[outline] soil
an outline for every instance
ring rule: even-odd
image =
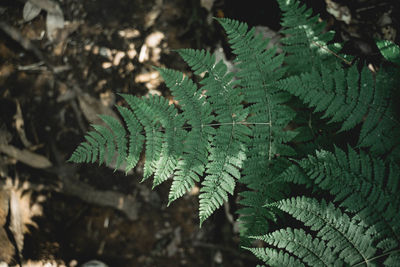
[[[225,47],[227,58],[231,58],[223,30],[210,18],[223,16],[248,22],[250,26],[265,25],[275,31],[279,30],[280,13],[276,4],[262,5],[257,1],[250,2],[217,0],[209,10],[199,0],[99,0],[95,1],[63,0],[57,1],[64,17],[64,28],[55,31],[52,38],[45,29],[49,14],[44,9],[29,22],[23,19],[25,1],[2,0],[0,7],[0,137],[8,136],[5,141],[0,138],[0,144],[7,144],[19,150],[18,156],[0,152],[0,179],[16,181],[26,186],[16,189],[30,192],[30,207],[40,203],[41,212],[32,218],[37,226],[31,226],[25,236],[20,257],[16,254],[12,264],[22,263],[40,266],[50,262],[55,266],[80,266],[91,259],[99,260],[110,266],[252,266],[259,263],[251,254],[240,248],[237,226],[228,219],[235,216],[235,198],[199,228],[198,211],[198,187],[167,208],[169,181],[161,185],[155,190],[151,190],[151,181],[140,183],[142,171],[141,165],[128,175],[107,167],[88,164],[76,165],[65,162],[93,123],[97,122],[94,114],[115,111],[113,104],[124,104],[118,93],[128,93],[136,95],[158,94],[169,98],[169,92],[152,66],[165,67],[180,70],[191,76],[189,69],[174,50],[181,48],[214,49],[219,46]],[[381,38],[385,27],[399,31],[398,22],[394,20],[384,25],[370,19],[369,10],[355,12],[364,1],[352,1],[350,6],[354,20],[350,26],[327,12],[325,1],[308,1],[328,24],[327,28],[338,30],[337,39],[355,41],[348,50],[373,59],[375,49],[371,41],[378,34]],[[389,5],[375,5],[375,17],[390,11],[390,18],[399,13],[398,5],[387,1],[380,1]],[[115,199],[130,202],[122,208],[115,204]],[[31,152],[26,160],[20,155]],[[398,43],[399,36],[390,37]],[[361,46],[366,44],[368,49],[363,50]],[[110,197],[103,200],[99,195]]]

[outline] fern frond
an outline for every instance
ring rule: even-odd
[[[243,198],[238,202],[242,207],[237,212],[239,215],[238,221],[239,223],[239,228],[241,239],[241,243],[245,245],[250,245],[248,238],[253,235],[265,233],[269,230],[271,221],[276,221],[276,216],[275,212],[271,210],[263,207],[265,204],[270,202],[269,194],[265,192],[267,190],[260,190],[254,191],[247,190],[238,194]],[[273,187],[279,189],[277,185]]]
[[[400,249],[396,250],[398,251],[393,251],[389,256],[384,262],[384,266],[399,266],[400,258]]]
[[[268,211],[261,207],[269,201],[275,201],[283,197],[282,192],[279,188],[284,188],[281,183],[271,182],[280,174],[279,161],[274,161],[274,157],[278,154],[283,156],[292,155],[296,152],[284,144],[292,139],[297,133],[283,130],[294,117],[296,113],[285,104],[290,99],[290,95],[270,85],[285,74],[285,69],[282,65],[284,59],[283,54],[276,56],[276,49],[266,50],[269,40],[254,34],[254,27],[248,31],[248,24],[229,19],[217,19],[228,34],[229,43],[233,49],[233,53],[237,55],[236,59],[238,71],[236,75],[243,91],[244,99],[247,103],[250,115],[247,119],[252,131],[252,137],[248,147],[247,158],[243,172],[244,176],[240,181],[245,184],[252,191],[246,191],[240,194],[243,198],[239,203],[245,206],[237,212],[241,215],[240,220],[241,237],[263,234],[268,228],[268,221],[273,220],[275,216],[272,211]]]
[[[131,95],[121,94],[130,106],[138,119],[144,127],[146,135],[146,157],[144,169],[144,179],[153,173],[155,174],[153,182],[153,188],[165,181],[173,174],[183,150],[183,141],[186,133],[183,129],[184,120],[181,114],[177,114],[177,110],[173,105],[169,105],[168,100],[162,97],[156,95],[150,96],[145,99],[140,99]],[[161,126],[164,131],[163,135],[160,130]]]
[[[117,107],[123,121],[107,116],[100,116],[106,126],[93,125],[94,130],[87,133],[84,142],[77,147],[68,161],[114,164],[119,170],[126,163],[125,172],[133,169],[144,152],[144,180],[153,176],[153,188],[172,177],[172,183],[168,199],[168,205],[182,196],[196,184],[200,182],[199,209],[200,225],[234,193],[237,181],[245,185],[246,190],[239,193],[239,229],[243,238],[255,238],[267,243],[268,248],[247,248],[268,265],[283,266],[310,266],[372,265],[376,262],[394,266],[399,258],[400,236],[400,165],[400,124],[395,115],[394,99],[399,88],[398,71],[382,66],[376,74],[364,67],[360,72],[356,67],[342,68],[342,62],[346,57],[336,54],[341,45],[331,44],[333,32],[325,32],[325,25],[297,0],[277,0],[283,12],[283,54],[278,55],[275,48],[267,50],[268,40],[258,35],[244,23],[228,19],[217,19],[225,30],[234,53],[237,72],[228,72],[224,61],[216,61],[215,56],[204,50],[183,49],[178,52],[196,74],[201,76],[199,87],[179,71],[157,68],[174,98],[173,104],[161,96],[136,97],[120,94],[130,107]],[[300,229],[287,228],[270,233],[271,223],[279,224],[288,220],[288,213],[308,228]],[[359,129],[357,152],[349,146],[346,153],[334,145],[339,141],[341,147],[350,138],[345,131],[358,134]],[[304,186],[293,186],[293,183],[305,185],[307,194],[324,195],[331,192],[333,202],[303,196],[289,198],[295,194],[304,194]],[[326,126],[326,118],[332,123]],[[367,148],[368,152],[358,151]]]
[[[92,125],[93,128],[103,136],[106,142],[106,144],[107,152],[105,153],[106,159],[105,158],[106,164],[111,164],[116,150],[114,140],[114,136],[112,132],[107,127],[100,125]]]
[[[80,163],[85,162],[93,162],[97,160],[97,154],[100,160],[99,163],[101,165],[104,160],[105,154],[107,154],[106,164],[110,164],[114,155],[115,151],[115,146],[113,133],[106,127],[101,125],[93,125],[93,126],[97,132],[91,131],[85,136],[86,142],[82,142],[76,149],[73,153],[68,161]],[[107,147],[107,152],[105,152],[105,147]]]
[[[277,82],[278,87],[289,92],[298,97],[307,105],[315,108],[315,112],[325,111],[324,117],[330,117],[332,122],[343,122],[340,131],[345,131],[353,128],[362,122],[362,126],[358,143],[360,147],[370,147],[373,152],[380,154],[391,152],[390,156],[396,159],[400,158],[399,148],[400,144],[400,122],[395,119],[394,106],[390,98],[391,91],[397,83],[394,77],[390,77],[385,71],[378,72],[375,79],[366,66],[364,67],[359,75],[356,65],[352,67],[346,72],[338,65],[333,73],[322,65],[319,72],[315,69],[309,73],[305,73],[298,76],[294,76]]]
[[[184,143],[183,154],[177,165],[177,169],[174,174],[172,185],[169,194],[169,204],[180,197],[194,186],[194,182],[200,182],[200,177],[204,174],[205,167],[208,162],[208,155],[210,148],[210,143],[215,133],[214,128],[208,126],[214,120],[214,116],[211,114],[212,110],[210,105],[194,83],[180,72],[167,69],[161,69],[157,68],[173,95],[178,102],[183,111],[183,115],[188,124],[191,126],[191,130],[188,134]]]
[[[338,203],[357,216],[355,217],[373,227],[374,239],[378,241],[387,238],[394,239],[397,244],[400,244],[400,227],[399,223],[400,217],[400,198],[397,193],[400,188],[400,170],[398,165],[394,163],[386,164],[381,160],[369,156],[363,152],[357,153],[349,146],[347,154],[338,148],[335,148],[335,153],[324,151],[317,152],[316,156],[310,156],[306,159],[300,160],[298,165],[293,165],[284,173],[283,178],[287,181],[304,184],[310,184],[310,181],[322,189],[330,192],[335,197],[334,201]]]
[[[326,242],[318,238],[313,238],[311,234],[307,234],[303,229],[294,229],[288,228],[276,231],[266,235],[253,237],[254,238],[265,242],[269,245],[285,250],[291,255],[295,256],[307,266],[343,266],[344,262],[339,259],[333,252],[331,247],[327,246]]]
[[[340,49],[339,44],[327,45],[333,39],[334,33],[331,31],[325,32],[326,22],[319,22],[319,16],[312,16],[312,10],[303,5],[297,0],[277,0],[278,3],[282,12],[282,20],[281,24],[284,28],[281,32],[286,35],[281,40],[282,48],[287,54],[285,61],[288,65],[288,72],[292,74],[302,73],[306,70],[313,66],[319,65],[323,61],[327,66],[339,60],[329,52],[333,50],[336,52]]]
[[[255,138],[253,147],[266,146],[268,160],[271,160],[275,153],[282,155],[286,154],[284,149],[279,150],[281,143],[290,141],[296,134],[289,131],[281,131],[295,117],[295,112],[286,105],[283,105],[290,99],[290,95],[281,90],[277,90],[272,84],[283,76],[285,72],[285,68],[281,67],[284,59],[283,54],[276,56],[276,49],[265,50],[270,40],[267,39],[263,40],[262,35],[254,35],[255,29],[247,31],[248,25],[244,23],[229,19],[220,19],[218,20],[227,32],[229,41],[233,49],[233,53],[237,55],[236,59],[238,71],[237,76],[244,93],[244,99],[249,106],[249,112],[251,115],[247,120],[250,124],[254,123],[253,127],[253,138]],[[267,137],[269,142],[265,142],[265,137]],[[250,155],[259,153],[252,153],[250,148]],[[288,153],[294,154],[294,150]]]
[[[116,164],[115,170],[118,169],[121,164],[126,160],[127,152],[127,142],[125,137],[126,133],[125,129],[118,120],[113,117],[106,115],[99,115],[100,118],[107,124],[114,136],[114,140],[116,144],[117,151],[117,155]]]
[[[145,138],[142,134],[143,128],[136,118],[133,112],[127,108],[121,106],[117,106],[117,108],[123,118],[125,123],[127,126],[129,134],[129,145],[128,152],[126,160],[126,167],[125,172],[127,173],[136,166],[137,162],[138,163],[143,146]]]
[[[305,265],[298,259],[297,259],[289,254],[280,250],[269,248],[252,248],[244,247],[244,249],[246,249],[253,253],[255,256],[270,266],[286,266],[305,267]]]
[[[86,141],[87,141],[85,145],[83,145],[87,150],[87,152],[92,151],[88,158],[88,162],[90,160],[90,156],[92,158],[91,163],[93,163],[97,160],[97,156],[99,152],[99,147],[100,145],[100,149],[105,144],[105,140],[102,136],[95,132],[94,131],[90,131],[85,137]],[[98,136],[97,138],[96,133]]]
[[[228,194],[233,194],[236,182],[240,177],[239,171],[246,157],[246,144],[249,140],[251,133],[250,129],[241,123],[247,118],[248,113],[241,103],[243,99],[243,97],[237,87],[233,87],[238,83],[233,80],[233,73],[227,73],[227,67],[222,61],[216,62],[215,57],[208,52],[188,49],[185,49],[177,51],[197,75],[206,71],[206,77],[200,83],[203,85],[202,90],[206,91],[207,98],[216,114],[215,119],[221,126],[215,131],[215,137],[212,141],[210,150],[209,161],[206,168],[206,174],[200,190],[200,205],[199,209],[200,225],[207,218],[228,199]]]
[[[219,128],[215,140],[215,147],[211,147],[211,152],[209,158],[210,162],[207,166],[206,175],[200,190],[200,201],[199,214],[201,224],[206,219],[218,208],[224,204],[222,203],[228,200],[228,193],[233,194],[236,182],[235,180],[240,178],[240,174],[239,170],[246,158],[245,149],[244,144],[226,143],[226,138],[230,136],[233,129],[228,129],[231,127],[222,127],[226,129]]]
[[[298,197],[279,201],[274,206],[290,214],[295,218],[301,221],[313,231],[317,231],[317,236],[326,242],[326,246],[332,248],[332,254],[336,254],[340,259],[349,264],[355,264],[361,261],[367,262],[374,254],[376,250],[372,244],[372,237],[363,226],[352,220],[345,214],[343,213],[331,203],[327,203],[323,199],[320,203],[315,199],[303,197]],[[321,242],[317,241],[318,245],[313,252],[313,256],[318,255],[327,255]],[[304,250],[304,257],[311,253]],[[280,239],[274,242],[280,242]]]
[[[246,185],[247,189],[239,194],[242,198],[238,203],[243,206],[237,212],[239,215],[239,228],[241,237],[241,241],[244,245],[248,245],[248,236],[261,235],[269,231],[271,221],[272,222],[276,222],[278,217],[275,210],[269,209],[264,207],[265,204],[275,202],[287,197],[290,191],[286,182],[278,176],[289,166],[288,161],[281,159],[274,159],[266,163],[265,161],[266,157],[262,158],[261,156],[259,161],[255,160],[246,160],[243,171],[244,175],[240,180],[240,182]]]

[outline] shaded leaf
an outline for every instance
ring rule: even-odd
[[[376,42],[376,43],[381,53],[387,60],[392,62],[398,65],[400,65],[400,47],[394,43],[388,40],[380,40]]]
[[[23,19],[27,22],[32,20],[39,15],[42,9],[36,5],[29,1],[27,1],[24,6],[23,11]]]

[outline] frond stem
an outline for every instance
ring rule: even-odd
[[[250,126],[248,125],[269,125],[270,127],[271,123],[269,122],[225,122],[223,123],[219,123],[201,124],[202,129],[204,127],[220,126],[229,125],[233,125],[238,124]],[[182,129],[191,129],[194,127],[190,126],[183,126]],[[146,133],[145,131],[141,131],[140,134],[144,134]],[[163,133],[164,129],[159,129],[161,133],[162,131]]]
[[[271,125],[271,123],[269,122],[238,122],[226,122],[224,123],[214,123],[202,125],[203,127],[208,126],[214,126],[231,125],[237,124],[248,125]],[[183,127],[186,128],[192,128],[190,127]]]
[[[329,49],[321,45],[314,41],[310,41],[314,44],[320,48],[324,50],[338,58],[351,67],[352,63],[341,56],[337,54]]]
[[[400,252],[400,248],[393,250],[382,254],[371,258],[360,262],[354,265],[352,265],[352,267],[362,265],[362,264],[370,262],[383,257],[387,255],[389,255],[393,253]]]

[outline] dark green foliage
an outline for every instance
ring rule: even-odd
[[[281,32],[286,36],[281,40],[282,44],[282,48],[287,54],[284,61],[288,64],[288,74],[297,74],[305,72],[305,70],[309,70],[311,66],[317,66],[322,63],[331,65],[334,62],[339,61],[339,59],[331,55],[341,49],[341,44],[327,44],[333,39],[334,33],[333,31],[325,32],[326,24],[325,22],[320,22],[318,16],[312,16],[312,10],[303,5],[302,6],[298,0],[277,0],[278,3],[283,13],[281,25],[285,28]]]
[[[319,202],[314,198],[301,197],[285,199],[265,206],[267,212],[275,207],[290,214],[310,228],[311,232],[307,234],[301,229],[290,228],[254,237],[267,243],[269,247],[265,249],[249,248],[253,253],[267,264],[275,266],[288,266],[289,261],[294,265],[314,266],[373,265],[381,263],[387,266],[397,266],[400,252],[399,246],[400,220],[400,174],[398,165],[400,137],[400,124],[397,119],[391,97],[399,85],[398,77],[392,74],[399,72],[382,68],[378,73],[374,74],[364,66],[360,73],[356,67],[344,68],[328,55],[316,52],[315,41],[318,36],[307,36],[306,31],[301,32],[301,24],[308,25],[305,29],[310,29],[310,23],[316,22],[315,17],[304,23],[304,7],[298,11],[287,12],[284,21],[289,28],[283,31],[292,35],[288,38],[294,42],[284,41],[286,51],[290,53],[286,58],[291,72],[295,74],[274,83],[277,87],[299,97],[308,107],[314,107],[314,112],[323,112],[323,117],[331,118],[330,122],[341,122],[341,131],[346,131],[361,124],[358,142],[359,147],[370,148],[371,156],[348,146],[348,154],[336,147],[333,153],[323,150],[317,151],[315,156],[309,155],[300,160],[292,160],[292,164],[278,176],[276,180],[305,185],[316,193],[327,191],[334,196],[334,204],[323,200]],[[313,61],[307,63],[307,59],[298,64],[291,61],[291,54],[300,57],[302,52]],[[281,7],[288,3],[298,5],[297,1],[280,1]],[[319,48],[328,47],[320,43]],[[300,20],[298,24],[291,21]],[[302,65],[305,61],[309,66]],[[300,37],[295,36],[296,31]]]
[[[400,195],[395,193],[400,191],[400,173],[399,166],[393,162],[385,164],[381,159],[371,157],[362,152],[358,153],[350,147],[348,154],[337,148],[335,150],[335,154],[327,151],[317,151],[316,156],[310,156],[289,167],[282,175],[282,179],[299,184],[303,184],[314,185],[323,190],[329,191],[335,197],[334,202],[340,203],[340,206],[346,209],[346,211],[356,215],[357,219],[369,225],[374,226],[374,234],[376,239],[381,240],[388,238],[392,238],[394,242],[400,244]]]
[[[217,19],[225,30],[234,54],[237,72],[230,73],[222,61],[217,62],[212,54],[203,50],[184,49],[178,51],[196,75],[201,76],[200,87],[180,72],[168,69],[158,68],[177,104],[171,104],[164,97],[152,96],[139,98],[129,95],[121,95],[130,107],[117,106],[124,123],[112,117],[100,116],[107,126],[93,125],[94,131],[88,132],[83,143],[72,154],[70,162],[115,163],[116,169],[126,163],[126,173],[135,167],[144,149],[144,180],[152,176],[154,187],[167,180],[172,180],[168,204],[181,197],[196,184],[200,184],[199,215],[201,224],[232,195],[240,181],[238,220],[243,247],[254,253],[263,262],[271,266],[398,266],[400,260],[400,125],[395,105],[399,88],[398,47],[386,42],[377,43],[383,54],[390,62],[373,73],[366,67],[349,66],[349,56],[338,54],[341,44],[331,44],[333,32],[325,32],[325,25],[297,0],[277,0],[283,12],[282,49],[285,53],[277,54],[277,48],[265,49],[269,41],[257,35],[244,23],[229,19]],[[254,238],[265,242],[265,248],[251,246]],[[296,219],[296,227],[280,227]]]
[[[277,86],[297,96],[310,107],[315,107],[315,112],[325,112],[324,117],[330,117],[332,122],[343,122],[340,131],[346,131],[362,123],[362,127],[358,142],[360,147],[371,147],[371,151],[380,154],[390,153],[390,156],[400,160],[400,122],[395,118],[394,105],[391,97],[393,94],[392,90],[398,86],[398,82],[393,75],[382,70],[375,75],[365,66],[359,74],[356,65],[350,68],[345,70],[337,64],[333,70],[321,65],[317,69],[313,68],[310,72],[304,73],[298,76],[294,76],[278,81]]]
[[[275,178],[272,174],[278,168],[285,169],[285,164],[275,158],[278,153],[287,156],[295,154],[292,148],[286,145],[296,134],[295,132],[282,130],[295,117],[295,112],[285,104],[291,98],[287,93],[270,85],[284,75],[284,68],[279,68],[283,62],[283,56],[275,54],[275,49],[265,50],[269,40],[263,40],[261,36],[254,36],[254,29],[247,31],[247,25],[230,19],[220,19],[219,21],[228,34],[229,42],[233,49],[233,53],[237,55],[236,59],[238,71],[237,76],[244,95],[244,99],[248,105],[250,115],[247,119],[252,131],[252,138],[248,144],[247,160],[243,169],[244,176],[240,181],[253,190],[240,193],[243,198],[240,203],[246,207],[239,210],[240,218],[240,229],[243,236],[253,235],[261,232],[265,232],[268,228],[268,221],[275,215],[261,206],[264,202],[281,198],[282,192],[286,187],[280,183],[276,184]]]
[[[298,197],[280,201],[274,205],[301,221],[313,231],[317,231],[316,238],[305,234],[303,230],[291,229],[281,230],[262,236],[256,238],[262,240],[275,247],[284,249],[293,254],[300,259],[307,265],[316,266],[324,265],[327,266],[343,266],[343,262],[353,265],[363,261],[368,261],[374,254],[376,250],[372,245],[372,235],[368,232],[368,228],[351,219],[332,204],[323,200],[320,203],[315,199],[303,197]]]
[[[400,66],[400,47],[394,43],[390,41],[386,40],[380,40],[376,42],[376,43],[381,52],[382,55],[389,61],[396,64],[398,66]]]
[[[220,126],[216,130],[210,150],[209,158],[209,162],[206,167],[206,174],[200,190],[200,203],[199,214],[201,223],[228,199],[228,193],[232,195],[235,187],[235,180],[240,178],[240,169],[246,157],[246,143],[251,132],[247,125],[243,125],[248,114],[241,104],[243,98],[237,87],[233,86],[238,83],[233,79],[234,73],[228,73],[226,65],[221,61],[215,63],[215,57],[204,51],[198,51],[189,49],[179,50],[179,53],[197,75],[206,71],[207,75],[200,83],[203,85],[202,89],[207,91],[208,100],[216,114],[215,119]]]
[[[129,145],[128,154],[126,160],[127,164],[126,169],[126,173],[133,169],[136,165],[139,160],[140,152],[141,152],[144,140],[144,136],[141,133],[143,130],[142,126],[139,124],[131,110],[122,106],[118,106],[117,108],[124,120],[129,132]]]
[[[167,85],[173,93],[181,108],[184,112],[182,113],[187,122],[191,125],[192,129],[188,134],[184,144],[182,158],[178,161],[177,169],[174,175],[169,197],[169,204],[173,201],[182,196],[193,187],[195,182],[199,182],[201,177],[205,171],[205,167],[208,161],[208,152],[210,148],[212,137],[215,133],[213,127],[202,127],[208,125],[214,120],[214,116],[211,114],[212,110],[209,103],[205,101],[205,98],[197,88],[195,84],[181,73],[173,70],[165,69],[158,69],[165,80]]]
[[[272,246],[286,250],[290,253],[301,259],[303,259],[305,264],[312,266],[330,266],[334,265],[342,267],[343,263],[333,252],[332,248],[326,245],[325,241],[318,238],[314,238],[309,234],[308,234],[302,229],[289,229],[282,229],[263,236],[257,237],[256,238],[261,240]],[[275,256],[268,259],[267,255],[265,262],[271,264],[274,260],[276,265],[285,265],[284,258],[278,260]],[[265,253],[266,254],[273,254],[260,248],[258,257]],[[297,264],[301,265],[299,259]]]
[[[215,62],[215,57],[208,52],[187,49],[178,51],[197,74],[207,72],[208,77],[202,80],[203,87],[199,90],[189,79],[183,77],[182,73],[166,69],[158,69],[181,107],[182,113],[178,113],[178,109],[173,105],[169,105],[165,98],[156,96],[141,99],[130,95],[121,95],[129,105],[130,109],[118,107],[130,133],[128,137],[132,140],[139,134],[137,130],[143,127],[145,135],[145,147],[144,180],[154,174],[153,183],[154,187],[173,176],[173,181],[169,197],[169,203],[180,197],[205,175],[200,191],[200,210],[199,215],[201,223],[208,217],[228,199],[228,194],[233,194],[236,182],[240,177],[240,170],[246,157],[247,145],[252,132],[245,120],[248,116],[248,112],[242,105],[243,97],[237,87],[232,73],[228,73],[226,66],[223,62]],[[139,147],[143,141],[140,134],[136,145],[134,141],[129,141],[129,159],[126,150],[127,143],[124,127],[114,118],[102,116],[109,128],[102,126],[94,126],[98,132],[95,139],[90,132],[86,137],[88,141],[81,144],[72,155],[70,161],[77,162],[84,162],[95,161],[100,150],[100,155],[107,154],[107,164],[112,161],[116,149],[117,151],[116,166],[119,167],[122,162],[126,162],[128,171],[136,164],[140,151]],[[107,153],[103,152],[105,144],[107,148]],[[182,126],[187,123],[191,128]],[[98,156],[101,164],[102,157]],[[205,89],[206,93],[202,94]]]

